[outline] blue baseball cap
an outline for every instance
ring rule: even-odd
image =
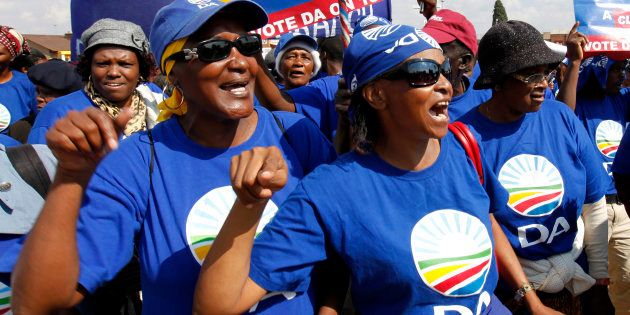
[[[177,0],[159,10],[155,17],[151,28],[150,37],[151,49],[155,57],[157,63],[161,63],[162,55],[168,44],[174,41],[191,35],[218,12],[227,8],[237,9],[239,14],[232,17],[243,23],[247,31],[258,29],[266,25],[268,21],[268,16],[264,9],[254,1],[246,0]]]
[[[391,25],[392,23],[388,20],[384,18],[372,15],[365,15],[367,16],[362,16],[357,19],[356,23],[353,30],[353,35],[363,31],[366,27],[374,25],[378,26]]]
[[[343,75],[350,89],[353,93],[373,79],[386,72],[398,65],[414,54],[430,49],[436,49],[441,50],[439,44],[431,37],[419,28],[405,25],[386,25],[363,31],[354,35],[344,55],[343,68]]]
[[[609,70],[611,69],[615,62],[615,61],[606,56],[602,55],[591,57],[583,60],[580,66],[579,71],[579,76],[577,85],[576,89],[579,91],[586,86],[587,81],[591,76],[595,76],[595,78],[599,84],[602,89],[606,88],[607,79]]]

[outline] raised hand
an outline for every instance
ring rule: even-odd
[[[250,150],[243,152],[239,155],[232,157],[230,170],[230,174],[233,188],[239,201],[245,205],[249,205],[263,203],[270,199],[275,191],[282,189],[286,184],[288,176],[288,169],[281,152],[277,147],[272,146],[270,147],[256,147]]]
[[[567,58],[572,61],[582,60],[584,56],[584,48],[588,41],[585,35],[577,31],[580,22],[576,22],[570,31],[566,41],[567,51]]]
[[[129,111],[123,110],[114,120],[105,112],[92,106],[84,111],[70,111],[67,116],[57,121],[53,127],[47,132],[46,139],[48,145],[58,160],[58,170],[82,176],[90,176],[103,157],[109,152],[117,148],[119,136],[133,114]]]

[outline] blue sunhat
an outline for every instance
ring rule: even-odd
[[[382,26],[387,25],[391,25],[392,23],[388,20],[384,18],[372,15],[365,15],[367,16],[362,16],[358,18],[354,26],[353,32],[353,36],[358,33],[362,31],[367,27],[373,25]]]
[[[162,55],[168,44],[174,41],[191,35],[218,12],[227,8],[238,10],[239,14],[233,17],[242,21],[247,31],[254,30],[262,27],[267,24],[268,20],[267,14],[263,8],[254,1],[246,0],[177,0],[159,10],[154,19],[151,29],[150,37],[151,49],[158,64],[162,59]]]
[[[414,54],[430,49],[441,49],[438,43],[431,37],[419,28],[405,25],[387,25],[363,31],[354,35],[344,55],[343,68],[342,72],[347,83],[350,89],[353,93],[373,79],[386,72],[398,65]]]
[[[275,63],[275,68],[279,75],[283,76],[279,70],[279,66],[283,55],[291,49],[296,48],[304,49],[312,55],[314,66],[312,76],[315,76],[321,68],[321,62],[319,56],[318,45],[315,39],[305,34],[293,33],[286,33],[281,36],[277,45],[274,51]]]

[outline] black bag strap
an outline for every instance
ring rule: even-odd
[[[51,183],[50,178],[43,163],[33,146],[29,144],[7,148],[6,153],[11,163],[17,172],[25,182],[29,184],[32,188],[36,190],[40,196],[45,199]]]
[[[289,144],[291,145],[291,142],[282,122],[272,111],[271,113],[275,121],[282,133],[282,135]]]

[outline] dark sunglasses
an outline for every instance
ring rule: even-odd
[[[262,48],[262,43],[260,35],[256,34],[245,34],[233,41],[222,39],[211,39],[200,42],[195,49],[184,49],[168,57],[167,60],[192,60],[196,58],[203,62],[209,63],[219,61],[226,58],[230,55],[231,49],[234,47],[242,54],[246,56],[251,56],[260,52]]]
[[[383,75],[382,78],[388,80],[393,80],[406,79],[410,87],[423,87],[432,85],[437,83],[441,74],[445,76],[450,82],[451,78],[451,68],[448,59],[445,59],[444,63],[440,64],[431,59],[418,58],[409,60],[393,70]]]

